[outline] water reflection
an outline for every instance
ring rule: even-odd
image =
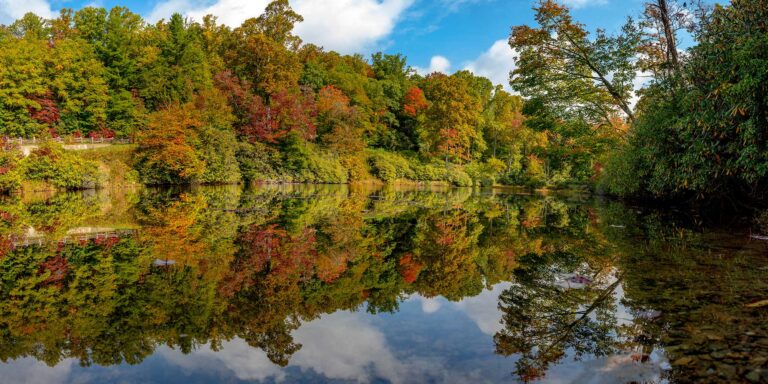
[[[614,383],[619,382],[768,381],[768,308],[745,308],[745,304],[768,298],[766,242],[748,241],[747,232],[730,233],[683,224],[658,213],[638,213],[617,203],[597,202],[578,196],[540,196],[460,189],[441,190],[318,186],[268,186],[251,189],[228,187],[185,190],[149,190],[120,194],[63,194],[28,200],[8,198],[0,204],[0,344],[0,376],[15,382],[319,382],[499,382],[518,381]]]

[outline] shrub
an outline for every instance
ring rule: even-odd
[[[598,189],[607,193],[619,196],[630,196],[639,193],[641,189],[642,172],[639,172],[637,165],[636,150],[629,146],[623,146],[618,151],[610,153],[607,157],[597,184]]]
[[[45,143],[35,150],[26,158],[22,162],[26,179],[33,181],[40,181],[48,183],[57,188],[66,189],[75,189],[94,188],[100,186],[102,182],[99,177],[98,164],[93,161],[86,160],[75,153],[65,151],[60,145],[53,143]]]
[[[306,181],[321,183],[342,184],[348,182],[348,172],[341,164],[338,157],[334,156],[327,152],[318,152],[320,151],[314,153],[309,159],[308,166],[309,176]]]
[[[288,134],[283,142],[282,151],[285,159],[284,164],[286,170],[300,172],[308,167],[310,155],[309,144],[304,141],[297,132],[292,132]]]
[[[236,152],[236,159],[239,165],[240,172],[244,180],[249,181],[275,180],[279,178],[275,165],[279,163],[279,154],[274,150],[260,143],[239,142]]]
[[[77,155],[84,159],[96,162],[99,166],[101,177],[109,181],[109,187],[118,187],[140,184],[140,178],[138,172],[133,167],[136,145],[116,145],[107,147],[82,151],[78,151]]]
[[[200,146],[197,150],[201,160],[206,164],[204,173],[195,182],[206,184],[227,184],[238,183],[242,180],[236,153],[238,147],[236,137],[232,131],[203,127],[200,131]]]
[[[348,171],[348,178],[350,182],[359,181],[363,181],[371,179],[372,177],[369,171],[367,163],[364,155],[356,155],[354,156],[345,156],[341,157],[340,161],[342,166]]]
[[[485,162],[473,162],[466,165],[464,169],[467,174],[471,177],[476,184],[487,186],[493,186],[501,173],[506,169],[506,164],[500,160],[495,158],[491,158]]]
[[[341,163],[339,157],[328,151],[319,149],[315,144],[303,141],[300,137],[290,134],[284,145],[285,167],[277,168],[285,172],[280,178],[296,182],[325,183],[339,184],[348,182],[348,171]]]
[[[23,156],[17,148],[11,148],[8,150],[4,150],[0,151],[0,193],[8,193],[16,191],[21,188],[23,177],[23,169],[19,166]]]
[[[407,159],[399,154],[388,152],[381,150],[372,150],[368,152],[368,161],[371,167],[372,174],[383,181],[388,182],[392,182],[398,179],[415,179],[415,174],[411,168],[411,162]]]
[[[460,166],[452,165],[448,169],[448,181],[454,185],[460,187],[468,187],[473,186],[473,180]]]
[[[422,181],[449,181],[449,174],[447,170],[444,165],[422,164],[415,164],[413,168],[415,180]]]

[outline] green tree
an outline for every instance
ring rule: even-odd
[[[34,39],[39,40],[46,40],[50,35],[50,29],[47,21],[43,18],[32,13],[27,13],[22,17],[10,25],[10,30],[13,35],[18,38]]]
[[[567,7],[552,0],[541,0],[535,8],[538,29],[523,25],[514,27],[509,41],[510,47],[519,53],[516,68],[511,75],[511,86],[525,97],[541,99],[560,114],[577,114],[591,123],[602,122],[610,125],[612,116],[618,111],[623,112],[630,121],[635,119],[630,103],[636,70],[634,60],[642,36],[631,18],[618,36],[608,36],[604,30],[598,30],[591,40],[585,26],[573,20]]]
[[[212,78],[201,42],[200,35],[200,29],[183,18],[176,12],[167,23],[160,22],[154,28],[153,32],[154,38],[158,39],[158,55],[144,73],[144,81],[143,96],[149,108],[155,108],[171,102],[188,102],[192,100],[195,93],[212,86]]]
[[[46,58],[47,49],[45,41],[34,39],[22,39],[11,38],[0,40],[0,129],[3,135],[12,136],[27,136],[39,135],[45,126],[32,118],[29,111],[38,111],[43,107],[36,99],[45,97],[48,92],[47,82],[44,63]]]
[[[76,39],[65,39],[57,42],[54,46],[51,53],[46,59],[47,76],[50,80],[50,87],[59,107],[64,132],[69,133],[77,131],[84,133],[101,129],[106,126],[109,96],[105,70],[90,46],[84,40]]]
[[[766,142],[768,93],[765,86],[768,65],[765,56],[768,40],[765,35],[751,32],[766,27],[765,1],[745,0],[733,2],[730,6],[718,6],[703,19],[696,37],[698,44],[689,50],[689,56],[682,66],[682,80],[661,78],[648,89],[639,103],[640,116],[633,128],[629,146],[612,162],[615,166],[609,170],[609,184],[616,192],[667,198],[683,198],[696,197],[706,200],[730,201],[737,206],[751,200],[761,200],[765,190],[768,165]]]
[[[298,49],[302,42],[300,38],[292,33],[296,23],[304,22],[303,17],[292,10],[288,0],[274,0],[268,4],[264,11],[256,20],[257,30],[275,42],[281,44],[294,51]]]

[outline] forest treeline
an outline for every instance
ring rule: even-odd
[[[509,184],[537,187],[583,185],[621,196],[672,199],[759,199],[765,190],[768,159],[765,148],[768,119],[768,2],[764,0],[734,0],[731,4],[706,7],[693,1],[647,0],[644,12],[615,32],[590,31],[571,16],[567,7],[553,0],[541,0],[534,6],[536,26],[513,26],[509,44],[518,54],[510,80],[514,94],[471,72],[418,74],[400,54],[342,55],[302,41],[292,30],[302,19],[285,0],[270,2],[263,14],[234,28],[219,24],[213,15],[194,21],[175,14],[152,25],[124,7],[65,9],[52,21],[29,14],[0,30],[0,135],[15,137],[131,137],[137,144],[130,163],[145,184],[229,183],[252,180],[333,183],[378,180],[440,181],[459,186]],[[45,164],[56,164],[55,154],[68,157],[52,145],[23,160],[11,150],[0,158],[4,189],[14,189],[25,177],[52,182],[60,172],[47,172]],[[97,184],[90,171],[87,178],[52,184]],[[679,33],[695,39],[689,49],[681,50]],[[92,170],[98,167],[86,161],[79,167]],[[30,177],[29,167],[39,170]]]
[[[126,8],[63,10],[58,18],[48,21],[30,13],[2,30],[0,41],[0,80],[0,135],[15,137],[131,137],[137,145],[132,164],[145,184],[195,184],[228,183],[253,180],[332,183],[376,180],[441,181],[460,186],[500,183],[530,183],[541,185],[557,177],[547,177],[543,164],[550,147],[546,136],[523,125],[522,99],[469,72],[418,75],[402,56],[377,53],[368,58],[358,55],[342,55],[302,41],[292,33],[294,24],[302,21],[285,0],[270,3],[263,14],[233,29],[219,24],[212,15],[196,22],[175,14],[152,25]],[[13,165],[17,157],[5,155],[4,163],[25,178],[23,169]],[[569,181],[568,175],[560,175],[558,181]]]

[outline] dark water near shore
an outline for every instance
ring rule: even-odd
[[[24,200],[9,198],[0,202],[0,383],[250,383],[254,382],[487,383],[526,381],[546,383],[611,383],[768,382],[768,305],[758,305],[768,298],[768,242],[752,239],[749,226],[704,226],[694,218],[579,196],[548,196],[465,189],[429,190],[301,186],[245,188],[230,187],[169,191],[148,190],[122,193],[66,194]]]

